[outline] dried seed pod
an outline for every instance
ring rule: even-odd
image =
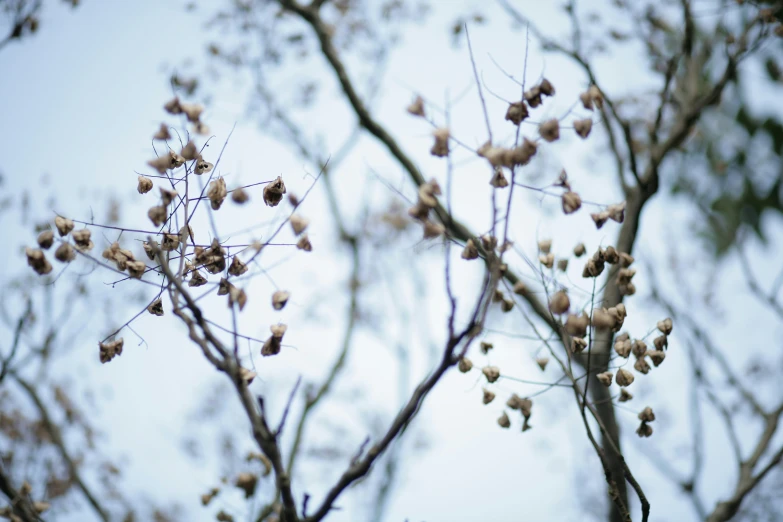
[[[91,231],[86,228],[72,232],[72,237],[77,249],[83,252],[90,251],[95,246],[91,240]]]
[[[221,509],[216,515],[216,522],[234,522],[234,517],[225,511]],[[277,518],[274,514],[266,519],[267,521],[271,522]]]
[[[549,142],[553,142],[559,139],[560,136],[559,131],[559,121],[554,118],[544,122],[539,125],[539,134],[545,141]]]
[[[208,493],[204,494],[201,495],[201,502],[203,506],[207,506],[212,500],[215,496],[217,496],[220,490],[217,488],[212,488]]]
[[[233,202],[240,205],[245,203],[249,201],[249,197],[247,193],[244,189],[240,187],[231,191],[231,197]]]
[[[513,300],[508,299],[504,299],[501,303],[501,308],[502,312],[507,313],[513,310],[514,304],[515,304]],[[505,264],[502,266],[506,266]]]
[[[247,272],[248,268],[246,264],[236,255],[233,258],[228,270],[228,274],[232,276],[240,276]]]
[[[619,268],[617,275],[617,282],[618,286],[623,286],[629,284],[636,273],[636,270],[633,268]]]
[[[540,358],[536,358],[536,362],[542,371],[545,371],[546,367],[548,364],[550,359],[547,357],[538,357]]]
[[[647,352],[647,348],[646,344],[643,340],[639,339],[633,342],[632,347],[632,352],[636,358],[644,357],[645,353]]]
[[[485,366],[482,370],[482,372],[486,378],[489,383],[494,383],[499,379],[500,375],[500,369],[496,366]]]
[[[425,117],[424,102],[423,98],[421,96],[417,96],[411,104],[407,106],[406,110],[409,114],[420,117]]]
[[[141,279],[147,268],[143,261],[130,261],[126,263],[126,264],[129,275],[132,278]]]
[[[270,327],[272,334],[265,342],[261,352],[262,356],[269,356],[278,354],[280,352],[282,339],[287,329],[287,326],[283,324],[277,324]]]
[[[139,194],[145,194],[152,190],[153,187],[153,183],[151,179],[147,177],[139,175],[138,180],[137,190]]]
[[[28,265],[32,267],[35,272],[40,275],[45,275],[51,272],[53,268],[49,261],[45,258],[44,252],[40,249],[33,249],[26,246],[25,252],[27,259]]]
[[[168,217],[167,211],[165,206],[154,206],[148,210],[148,216],[152,223],[156,226],[160,226],[167,221]]]
[[[505,121],[511,121],[515,125],[519,126],[520,123],[526,119],[529,115],[527,107],[523,101],[511,103],[508,108],[505,117]]]
[[[64,218],[60,216],[56,216],[54,222],[60,236],[61,237],[65,236],[71,232],[74,228],[75,224],[72,220],[68,218]]]
[[[52,230],[48,229],[40,233],[37,238],[37,242],[39,246],[43,249],[49,249],[53,245],[54,239],[54,234]]]
[[[632,373],[624,369],[619,369],[616,376],[615,380],[618,386],[624,387],[628,386],[633,383],[634,377]]]
[[[180,98],[176,97],[164,104],[164,110],[170,114],[175,115],[181,114],[182,110],[179,99]]]
[[[632,350],[632,344],[630,339],[619,340],[619,339],[614,342],[614,349],[618,356],[624,358],[628,358]]]
[[[585,312],[581,312],[583,313],[580,315],[569,314],[566,320],[564,327],[567,333],[572,336],[583,337],[586,333],[589,322],[589,318]]]
[[[207,192],[207,196],[211,203],[212,210],[218,210],[221,206],[227,196],[227,192],[225,180],[221,177],[211,181]]]
[[[634,257],[629,254],[622,252],[619,253],[620,259],[620,266],[624,268],[625,268],[629,267],[634,261]]]
[[[598,277],[603,271],[605,267],[605,263],[603,259],[599,257],[593,256],[586,264],[583,270],[582,276],[585,278],[594,277]]]
[[[662,335],[657,337],[653,340],[654,347],[655,345],[656,350],[664,350],[664,348],[668,347],[668,338],[666,335]]]
[[[135,261],[133,253],[129,250],[120,248],[119,242],[115,242],[102,252],[102,257],[110,261],[115,262],[118,270],[123,271],[127,269],[127,263],[130,261]],[[152,247],[148,245],[151,253],[153,252]]]
[[[116,356],[120,356],[123,350],[124,342],[123,337],[112,341],[104,343],[103,342],[99,343],[99,359],[102,364],[111,361]]]
[[[487,355],[491,349],[495,348],[493,344],[488,342],[483,341],[481,342],[480,343],[480,350],[482,354]]]
[[[174,251],[179,247],[180,243],[180,237],[178,234],[174,234],[164,233],[161,243],[161,250],[166,251]]]
[[[283,196],[286,192],[286,188],[281,176],[277,176],[279,177],[265,186],[263,192],[263,199],[266,205],[274,207],[278,205],[282,199]]]
[[[618,223],[623,223],[625,215],[626,202],[624,200],[623,202],[609,206],[606,211],[609,218]]]
[[[504,298],[504,295],[501,289],[495,289],[492,298],[492,302],[495,303],[501,302]]]
[[[647,406],[638,414],[638,419],[644,422],[651,422],[655,421],[655,415],[651,407]]]
[[[217,295],[220,296],[224,295],[228,295],[230,290],[234,285],[225,278],[221,278],[219,282],[218,290]]]
[[[506,404],[507,407],[513,410],[520,410],[522,406],[523,399],[516,394],[517,393],[512,393],[512,394],[507,401]]]
[[[163,316],[164,312],[161,298],[159,297],[147,307],[147,310],[150,314],[158,316]]]
[[[545,255],[539,255],[539,262],[547,268],[551,269],[554,265],[555,258],[553,253],[549,253]]]
[[[200,156],[199,152],[195,144],[192,140],[189,140],[185,146],[181,149],[180,155],[187,161],[195,160]]]
[[[569,260],[566,258],[562,258],[557,260],[557,268],[563,272],[567,271]]]
[[[614,264],[619,262],[619,255],[614,247],[608,246],[603,253],[603,257],[605,261],[610,264]]]
[[[169,190],[162,187],[159,188],[162,204],[165,208],[177,197],[178,193],[174,190]]]
[[[629,401],[633,399],[633,395],[625,389],[621,389],[620,393],[619,402],[625,402]]]
[[[546,96],[553,96],[555,93],[555,89],[553,85],[552,85],[550,81],[544,78],[538,85],[540,93]]]
[[[525,100],[531,108],[537,108],[541,104],[542,100],[542,94],[541,90],[540,85],[535,85],[529,90],[524,92],[523,96]]]
[[[288,200],[291,205],[295,208],[299,205],[299,201],[298,197],[295,194],[291,193],[288,196]]]
[[[490,185],[495,188],[505,188],[509,186],[509,183],[503,172],[503,170],[499,167],[495,167],[493,176],[490,181]]]
[[[652,435],[653,431],[652,427],[647,424],[646,422],[642,422],[636,432],[638,436],[644,438],[649,437]]]
[[[433,222],[429,220],[425,220],[423,224],[423,239],[430,239],[438,237],[445,233],[445,228],[442,224]]]
[[[483,388],[483,395],[482,402],[486,405],[490,403],[495,399],[496,395],[495,393],[485,388]]]
[[[185,114],[189,122],[194,123],[199,122],[200,116],[205,108],[198,104],[190,104],[180,103],[180,107],[181,111]]]
[[[521,296],[525,295],[527,292],[527,288],[525,284],[521,281],[517,281],[514,285],[513,290],[514,293]]]
[[[242,472],[237,477],[234,482],[235,486],[243,490],[245,494],[245,499],[252,497],[255,491],[258,481],[258,477],[252,473]]]
[[[613,373],[608,371],[607,371],[597,374],[596,376],[601,383],[602,384],[607,387],[610,387],[612,383]]]
[[[153,139],[163,141],[170,139],[171,137],[168,127],[165,123],[161,123],[158,131],[153,135]]]
[[[448,143],[450,138],[450,131],[446,128],[439,128],[432,132],[435,141],[430,151],[431,154],[438,157],[446,157],[449,153]]]
[[[41,501],[36,501],[34,502],[33,503],[33,508],[37,514],[40,514],[50,509],[51,505],[47,502]]]
[[[579,243],[574,247],[573,252],[576,257],[580,257],[585,254],[586,250],[586,248],[584,244],[583,243]]]
[[[592,119],[588,118],[581,119],[573,121],[573,126],[575,131],[577,135],[584,139],[588,137],[592,129]]]
[[[433,208],[437,206],[437,196],[442,195],[441,187],[434,177],[430,181],[421,185],[418,190],[418,196],[419,204],[428,208]]]
[[[666,356],[666,352],[659,350],[649,350],[646,352],[646,356],[649,356],[655,367],[657,367],[662,363]]]
[[[464,248],[461,255],[462,259],[469,260],[473,260],[478,258],[479,256],[478,250],[475,244],[472,239],[468,239]]]
[[[549,308],[552,313],[556,315],[560,315],[566,313],[570,307],[570,300],[565,290],[560,290],[553,295],[550,300],[549,304]]]
[[[214,166],[212,163],[207,161],[200,157],[196,162],[194,170],[194,174],[200,175],[211,172],[213,170]]]
[[[634,364],[634,369],[639,372],[646,375],[650,370],[650,366],[649,365],[646,361],[644,357],[637,359],[635,363]]]
[[[306,252],[308,252],[312,251],[312,246],[307,235],[306,234],[301,236],[297,243],[297,248]]]
[[[504,411],[503,413],[497,420],[498,425],[503,428],[509,428],[511,424],[508,416]]]
[[[511,150],[508,160],[512,167],[517,166],[523,166],[528,164],[537,151],[537,145],[538,144],[524,137],[523,144]]]
[[[240,289],[232,285],[232,286],[229,290],[228,302],[229,308],[233,307],[236,304],[241,312],[242,311],[247,301],[247,297],[246,293],[244,289]]]
[[[593,310],[592,323],[595,328],[599,330],[609,330],[614,329],[617,324],[617,318],[615,314],[609,313],[608,309],[604,308],[597,308]]]
[[[295,235],[300,235],[308,226],[310,221],[307,219],[297,214],[293,214],[289,219],[292,228]]]
[[[609,213],[606,211],[602,211],[597,213],[592,213],[590,214],[595,224],[597,229],[600,229],[606,222],[609,218]]]
[[[579,353],[586,349],[588,344],[586,340],[580,337],[572,337],[572,344],[571,348],[573,353]]]
[[[540,240],[538,243],[538,248],[541,253],[545,254],[549,254],[551,251],[552,244],[552,240],[550,239],[543,239],[545,240]]]
[[[277,290],[272,295],[272,303],[273,309],[278,311],[283,309],[286,305],[290,297],[290,293],[286,291]]]
[[[593,105],[599,109],[599,110],[603,108],[603,96],[599,88],[595,85],[591,85],[587,91],[589,95]]]
[[[562,207],[564,214],[568,215],[575,212],[580,208],[582,203],[581,198],[577,193],[570,191],[563,193],[561,198],[562,202]]]
[[[673,326],[673,323],[671,318],[668,317],[663,320],[657,322],[657,329],[667,336],[671,334]]]
[[[188,282],[188,287],[199,287],[207,284],[208,280],[196,269],[192,274],[190,279]]]
[[[488,251],[494,251],[498,243],[497,238],[488,234],[486,234],[480,237],[483,248]]]
[[[593,103],[590,95],[589,92],[585,91],[586,92],[580,93],[579,98],[584,108],[591,111],[593,110]]]
[[[458,362],[458,370],[462,373],[468,373],[473,367],[473,363],[466,357],[461,357]]]

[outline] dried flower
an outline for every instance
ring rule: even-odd
[[[185,146],[181,149],[180,155],[187,161],[195,160],[200,156],[199,152],[195,144],[192,140],[189,140]]]
[[[218,210],[221,206],[227,196],[227,192],[225,180],[221,177],[211,181],[207,192],[207,196],[211,203],[212,210]]]
[[[651,407],[647,406],[641,411],[638,415],[639,420],[646,422],[651,422],[655,421],[655,415]]]
[[[495,167],[493,176],[490,181],[490,186],[497,188],[505,188],[509,186],[509,183],[503,172],[503,170],[499,167]]]
[[[482,401],[485,405],[490,403],[495,399],[496,395],[495,393],[485,388],[483,388],[483,396]]]
[[[489,383],[494,383],[499,379],[500,375],[500,369],[496,366],[485,366],[482,370],[482,372],[486,378]]]
[[[589,92],[585,91],[587,92],[580,93],[579,98],[582,103],[583,107],[587,110],[593,110],[593,104]]]
[[[570,306],[570,301],[568,296],[565,290],[560,290],[554,294],[550,300],[549,304],[549,308],[552,313],[556,315],[559,315],[567,312]]]
[[[668,317],[663,320],[657,322],[657,327],[661,332],[667,336],[671,334],[673,326],[673,323],[671,318]]]
[[[269,356],[278,354],[280,351],[282,339],[287,329],[286,324],[277,324],[270,327],[272,334],[265,342],[261,352],[262,356]]]
[[[207,271],[212,274],[216,274],[222,272],[226,266],[226,251],[220,244],[216,237],[214,238],[209,248],[195,247],[194,252],[194,259],[196,266],[204,266]]]
[[[603,253],[603,258],[607,263],[612,264],[619,262],[619,255],[614,247],[608,246]]]
[[[601,92],[599,88],[595,85],[591,85],[587,92],[593,105],[600,110],[603,106],[603,97]]]
[[[263,199],[266,205],[274,207],[278,205],[282,199],[283,196],[286,192],[286,188],[281,176],[277,176],[279,177],[265,186],[263,192]]]
[[[213,170],[214,166],[212,163],[207,161],[202,158],[198,158],[194,170],[194,174],[200,175],[211,172]]]
[[[272,303],[273,309],[278,311],[283,309],[286,305],[290,297],[290,293],[286,291],[282,291],[278,290],[272,294]]]
[[[301,236],[297,243],[297,248],[306,252],[308,252],[312,251],[312,246],[309,239],[307,235],[306,234]]]
[[[578,135],[584,139],[588,137],[591,131],[592,127],[592,119],[588,118],[577,120],[573,121],[573,126],[576,133]]]
[[[462,259],[469,260],[473,260],[478,258],[479,256],[478,250],[475,244],[472,239],[468,239],[463,250],[461,255]]]
[[[634,377],[632,373],[624,369],[619,369],[616,376],[615,380],[618,386],[624,387],[628,386],[633,383]]]
[[[628,358],[632,350],[632,344],[630,339],[626,339],[622,340],[618,338],[614,344],[614,349],[618,356],[624,358]]]
[[[239,310],[242,311],[247,301],[247,297],[246,293],[244,289],[240,289],[232,285],[229,290],[228,303],[231,308],[234,304],[238,305]]]
[[[127,269],[127,262],[135,260],[133,253],[129,250],[120,248],[119,242],[115,242],[102,252],[102,257],[110,261],[115,262],[118,270],[123,271]],[[149,249],[148,255],[152,259],[154,259],[154,255],[151,245],[146,245]],[[146,247],[144,251],[148,251]]]
[[[169,190],[161,187],[159,188],[162,204],[164,207],[169,205],[178,195],[175,190]]]
[[[246,264],[236,255],[233,258],[228,270],[228,274],[232,276],[240,276],[247,272],[248,268]]]
[[[625,389],[621,389],[620,393],[619,402],[625,402],[629,401],[633,399],[633,395]]]
[[[647,424],[646,422],[642,422],[639,427],[636,431],[637,435],[644,438],[649,437],[652,435],[653,431],[652,427]]]
[[[189,287],[199,287],[207,284],[208,280],[196,269],[192,274],[188,284]]]
[[[626,202],[624,200],[623,202],[609,206],[606,211],[609,218],[618,223],[623,223],[625,215]]]
[[[124,341],[123,337],[112,341],[104,343],[103,342],[99,343],[99,358],[101,363],[105,363],[111,361],[116,356],[121,356],[123,349]]]
[[[590,213],[591,217],[595,223],[597,229],[600,229],[606,222],[609,218],[609,213],[606,211],[602,211],[597,213]]]
[[[170,139],[171,137],[168,127],[165,123],[161,123],[158,131],[153,135],[153,140],[159,140],[164,141]]]
[[[179,103],[181,111],[185,114],[189,122],[194,123],[198,123],[201,115],[205,107],[197,104],[191,104]]]
[[[412,115],[421,117],[425,117],[424,102],[423,98],[421,96],[417,96],[412,103],[408,105],[406,109],[408,113]]]
[[[308,226],[310,221],[307,219],[297,214],[293,214],[289,219],[292,228],[295,235],[301,234]]]
[[[38,235],[37,240],[38,245],[43,249],[49,249],[53,245],[54,239],[54,234],[52,230],[48,229],[43,231]]]
[[[511,424],[508,416],[504,411],[503,414],[498,418],[497,422],[500,427],[505,428],[509,428]]]
[[[76,248],[83,252],[91,250],[95,246],[91,240],[91,233],[89,229],[85,228],[73,232],[72,235]]]
[[[542,100],[541,96],[542,94],[541,89],[539,84],[526,91],[523,94],[524,98],[527,102],[531,108],[537,108],[541,104]]]
[[[245,203],[249,201],[249,197],[247,193],[244,189],[240,187],[231,191],[231,197],[233,202],[240,205]]]
[[[28,247],[24,250],[27,258],[28,265],[32,267],[35,272],[40,275],[44,275],[49,273],[52,271],[53,267],[46,258],[43,251],[39,249],[34,249]]]
[[[458,362],[458,370],[462,373],[468,373],[473,367],[473,363],[466,357],[461,357]]]
[[[607,371],[600,373],[596,376],[601,383],[602,384],[607,387],[611,386],[612,382],[613,374],[614,373]]]
[[[182,109],[180,103],[179,98],[175,97],[164,105],[165,111],[173,115],[177,115],[182,113]]]
[[[258,477],[252,473],[242,472],[236,477],[234,484],[239,488],[243,490],[245,494],[245,498],[249,498],[253,496],[258,482]]]
[[[56,216],[54,222],[60,236],[61,237],[65,236],[71,232],[75,228],[75,223],[71,219],[60,217],[62,216]]]
[[[142,279],[141,278],[146,270],[146,264],[142,261],[129,261],[126,265],[130,278]]]
[[[510,121],[517,126],[529,116],[529,113],[527,107],[523,101],[511,103],[508,108],[505,117],[505,121]]]
[[[653,340],[654,347],[655,345],[656,350],[664,350],[664,348],[668,347],[668,338],[666,335],[662,335],[657,337]]]
[[[174,234],[164,233],[162,239],[160,248],[164,251],[171,251],[175,250],[179,247],[180,243],[180,237],[178,234]]]
[[[446,128],[439,128],[432,132],[435,139],[435,142],[430,151],[432,155],[439,157],[446,157],[449,153],[448,143],[450,138],[450,131]]]
[[[607,330],[614,329],[617,324],[617,319],[615,315],[610,313],[607,308],[597,308],[593,310],[592,323],[595,328],[599,330]]]
[[[576,257],[580,257],[585,254],[586,250],[586,246],[582,243],[578,243],[574,248],[573,252]]]
[[[567,333],[572,336],[583,337],[586,333],[587,327],[589,323],[589,318],[585,312],[582,312],[582,314],[578,316],[573,314],[569,314],[566,320],[564,327]]]
[[[649,365],[643,357],[638,359],[637,359],[635,363],[634,364],[634,369],[639,372],[646,375],[650,370],[650,366]]]
[[[637,359],[646,355],[647,349],[646,343],[643,340],[639,339],[633,342],[632,347],[632,352]]]
[[[572,344],[571,348],[573,353],[579,353],[584,350],[587,346],[587,341],[580,337],[572,337]]]
[[[655,367],[657,367],[662,363],[666,356],[666,352],[659,350],[649,350],[646,352],[646,356],[649,356]]]
[[[543,78],[538,87],[541,94],[547,96],[553,96],[555,93],[555,89],[549,80]]]
[[[145,194],[149,192],[153,187],[153,183],[151,179],[145,176],[139,175],[138,178],[138,182],[137,191],[141,194]]]
[[[575,212],[580,208],[582,203],[581,198],[577,193],[570,191],[563,193],[561,198],[562,202],[562,208],[565,215],[571,214]]]
[[[557,119],[553,118],[544,122],[539,125],[539,134],[545,141],[549,142],[553,142],[559,139],[559,123]]]
[[[163,316],[164,312],[161,298],[159,297],[151,303],[147,308],[147,310],[150,314],[158,316]]]

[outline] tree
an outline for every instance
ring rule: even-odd
[[[437,101],[414,95],[408,113],[433,129],[429,151],[436,161],[408,153],[377,109],[378,67],[361,68],[368,55],[381,64],[390,55],[399,20],[417,19],[422,13],[400,2],[384,4],[378,14],[373,4],[315,1],[308,5],[282,0],[278,2],[230,3],[214,19],[212,28],[237,37],[236,48],[214,44],[208,49],[217,64],[255,75],[252,93],[272,130],[318,173],[309,187],[323,187],[336,232],[332,244],[307,239],[309,198],[291,198],[262,241],[250,229],[221,235],[225,198],[243,206],[253,188],[262,186],[265,206],[279,208],[292,185],[283,177],[231,188],[218,174],[223,150],[216,156],[196,144],[195,133],[208,134],[199,106],[171,99],[165,110],[183,120],[181,139],[165,124],[155,137],[168,145],[148,166],[158,174],[139,177],[138,193],[149,193],[157,176],[161,199],[148,210],[156,230],[121,228],[123,238],[139,236],[151,264],[118,243],[107,244],[102,261],[91,254],[93,222],[74,232],[75,221],[59,216],[59,249],[109,270],[124,272],[155,290],[145,310],[156,316],[171,309],[203,356],[231,383],[259,450],[249,456],[274,476],[274,490],[256,519],[317,520],[327,517],[348,488],[367,476],[413,422],[431,391],[454,369],[482,379],[484,404],[507,403],[497,423],[527,430],[539,392],[567,391],[605,479],[612,504],[611,520],[646,519],[660,508],[647,500],[651,486],[639,478],[639,470],[657,466],[690,500],[698,519],[727,520],[763,496],[765,478],[774,474],[783,454],[775,439],[782,408],[779,399],[758,376],[749,386],[738,361],[712,338],[715,319],[694,306],[722,293],[713,280],[703,301],[679,297],[694,269],[683,262],[665,271],[656,248],[683,251],[692,244],[687,236],[674,236],[670,245],[644,240],[643,214],[664,189],[690,194],[710,234],[695,252],[709,248],[723,255],[712,266],[733,263],[763,307],[780,316],[779,277],[757,280],[752,263],[761,261],[754,246],[741,239],[748,225],[764,238],[761,217],[767,209],[779,210],[779,187],[752,179],[720,162],[722,141],[738,136],[776,135],[775,117],[760,125],[749,101],[737,113],[738,81],[780,43],[780,5],[695,6],[686,0],[659,9],[616,1],[602,16],[636,28],[632,35],[611,29],[570,2],[565,11],[571,38],[552,38],[510,3],[500,2],[501,12],[547,50],[566,57],[574,64],[568,83],[541,77],[529,81],[526,46],[520,71],[506,76],[516,98],[504,101],[485,81],[468,30],[489,15],[461,16],[452,31],[467,45],[474,97],[486,128],[464,138],[453,123],[460,96]],[[366,258],[405,249],[413,230],[423,234],[425,245],[442,244],[441,255],[426,262],[424,286],[444,289],[442,321],[430,323],[421,344],[440,343],[436,362],[403,403],[398,414],[356,449],[319,499],[299,489],[294,468],[310,418],[341,378],[357,328],[389,329],[383,318],[370,323],[358,294],[373,292]],[[252,350],[277,357],[291,333],[279,322],[263,340],[244,333],[252,322],[241,311],[259,295],[249,285],[253,275],[265,275],[277,247],[304,250],[344,247],[350,277],[346,325],[337,359],[317,385],[277,390],[278,421],[270,413],[271,394],[253,392]],[[678,461],[647,450],[662,407],[654,402],[636,407],[640,444],[629,457],[629,437],[621,437],[618,413],[632,397],[626,388],[636,380],[654,383],[668,352],[670,336],[673,350],[680,346],[690,359],[691,429],[665,432],[664,442],[690,434],[692,464],[684,475]],[[316,82],[305,81],[301,91],[286,86],[285,59],[326,64],[357,127],[347,130],[344,121],[325,122],[322,132],[346,134],[345,146],[329,150],[311,130],[317,114]],[[550,379],[543,383],[518,378],[499,363],[506,333],[491,327],[497,311],[520,316],[532,344],[542,348],[535,361]],[[723,421],[738,472],[730,494],[714,499],[702,490],[709,417]],[[602,49],[615,52],[642,43],[652,71],[639,90],[615,93],[602,81],[594,55]],[[548,162],[563,165],[567,135],[598,149],[598,162],[617,171],[592,192],[587,177],[544,164],[552,183],[531,183],[529,173],[549,150]],[[374,144],[373,170],[394,168],[405,174],[417,194],[384,180],[381,200],[343,169],[361,139]],[[541,198],[541,207],[563,212],[545,219],[575,228],[587,245],[560,247],[574,236],[564,232],[549,239],[519,232],[520,200],[527,193]],[[693,180],[706,179],[718,167],[745,181],[740,198],[731,193],[733,181],[718,190],[704,190]],[[110,362],[124,350],[119,335],[133,320],[100,342],[101,362]],[[252,499],[259,475],[244,470],[233,481]],[[33,269],[46,273],[45,253],[32,249],[26,254]],[[278,288],[271,297],[274,310],[284,310],[292,295]],[[470,159],[480,166],[469,183],[456,176]],[[348,64],[352,63],[370,79],[366,95]],[[637,283],[652,298],[649,310],[635,296]],[[730,164],[745,165],[748,154],[739,146]],[[690,168],[684,175],[670,175],[677,162]],[[779,172],[779,151],[765,160]],[[246,355],[239,342],[259,343]],[[748,418],[753,429],[746,433],[738,421]],[[499,387],[498,381],[518,387],[513,393]],[[716,137],[714,120],[728,127]],[[294,239],[277,244],[290,227]],[[197,296],[192,289],[205,284],[209,291]],[[299,411],[291,433],[289,412]],[[211,490],[202,500],[207,505],[218,492]],[[207,282],[202,270],[222,278]],[[561,117],[544,116],[552,105]],[[727,260],[728,249],[737,249],[736,259]],[[760,512],[779,510],[774,501]],[[588,220],[581,206],[595,209]],[[588,286],[574,281],[581,274]]]

